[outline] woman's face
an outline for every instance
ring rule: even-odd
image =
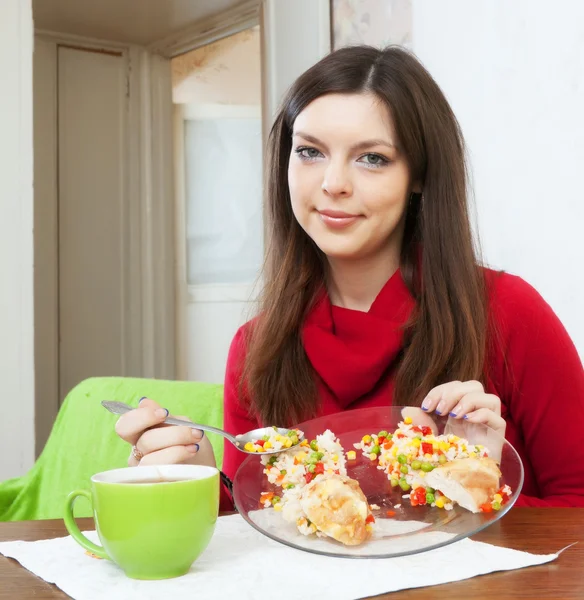
[[[376,255],[387,256],[400,251],[403,234],[404,216],[409,195],[412,191],[408,167],[397,147],[398,143],[388,109],[372,94],[331,94],[317,98],[299,114],[294,124],[291,156],[289,161],[288,178],[293,212],[299,224],[328,258],[338,260],[372,258]]]

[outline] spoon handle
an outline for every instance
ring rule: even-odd
[[[237,447],[239,447],[239,443],[236,438],[223,430],[209,425],[197,424],[187,420],[179,419],[172,417],[167,417],[164,422],[164,424],[184,426],[217,434],[224,437]],[[101,403],[106,409],[114,414],[124,414],[134,409],[134,408],[124,403],[116,401],[102,401]]]

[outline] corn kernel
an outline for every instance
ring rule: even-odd
[[[415,448],[419,448],[421,445],[421,440],[417,438],[414,438],[411,443]]]
[[[424,456],[426,460],[428,460],[432,459],[432,454],[427,453],[426,452]]]
[[[271,442],[267,441],[266,441],[263,447],[265,448],[263,449],[268,449],[272,448],[272,446]]]
[[[497,502],[502,503],[502,499],[503,501],[502,495],[498,494],[495,494],[493,498],[493,501]]]
[[[440,509],[444,508],[445,503],[443,497],[441,497],[435,499],[435,506]]]
[[[371,436],[369,435],[365,435],[362,439],[363,442],[367,444],[371,442],[372,440]]]
[[[372,526],[370,525],[366,525],[366,530],[368,533],[372,532]]]
[[[296,458],[298,462],[302,462],[306,457],[306,453],[302,452],[300,452],[294,456]]]
[[[372,452],[372,453],[369,454],[369,457],[371,461],[375,461],[377,458],[377,454]]]
[[[273,507],[275,511],[279,512],[280,511],[282,510],[282,504],[280,503],[276,503]]]
[[[348,451],[347,454],[347,459],[350,460],[355,460],[356,458],[356,452],[354,451]]]
[[[439,443],[439,447],[443,452],[447,452],[450,448],[450,444],[447,442],[443,441]]]
[[[332,456],[332,460],[334,461],[338,461],[338,456],[337,454],[333,454]]]
[[[292,442],[289,438],[284,441],[284,447],[289,448],[292,446]]]
[[[255,452],[255,447],[253,443],[251,442],[247,442],[244,447],[245,450],[249,452]]]
[[[470,452],[469,455],[470,458],[477,458],[477,453],[475,452]]]
[[[405,416],[404,423],[407,424],[412,424],[413,421],[411,417],[407,416],[406,418]]]

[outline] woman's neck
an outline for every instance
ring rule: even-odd
[[[327,286],[330,299],[333,305],[364,312],[368,312],[376,297],[387,282],[399,267],[399,257],[376,256],[370,259],[358,260],[352,260],[328,259],[329,267]]]

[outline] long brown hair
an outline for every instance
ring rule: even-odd
[[[269,137],[269,155],[266,192],[268,240],[259,317],[248,330],[247,352],[243,378],[255,412],[264,423],[288,425],[315,415],[318,407],[316,376],[303,347],[301,333],[303,320],[325,282],[326,258],[296,221],[292,211],[287,178],[288,163],[292,147],[292,130],[295,119],[308,104],[322,95],[337,93],[373,93],[384,103],[392,117],[401,150],[409,166],[411,181],[422,182],[423,195],[413,194],[407,209],[400,267],[404,279],[416,301],[416,309],[406,328],[404,348],[395,374],[394,405],[418,405],[433,386],[452,380],[482,379],[486,350],[487,324],[484,282],[477,259],[469,220],[464,142],[459,125],[445,97],[432,77],[412,54],[396,46],[380,50],[365,46],[342,48],[328,55],[298,78],[289,91],[276,118]]]

